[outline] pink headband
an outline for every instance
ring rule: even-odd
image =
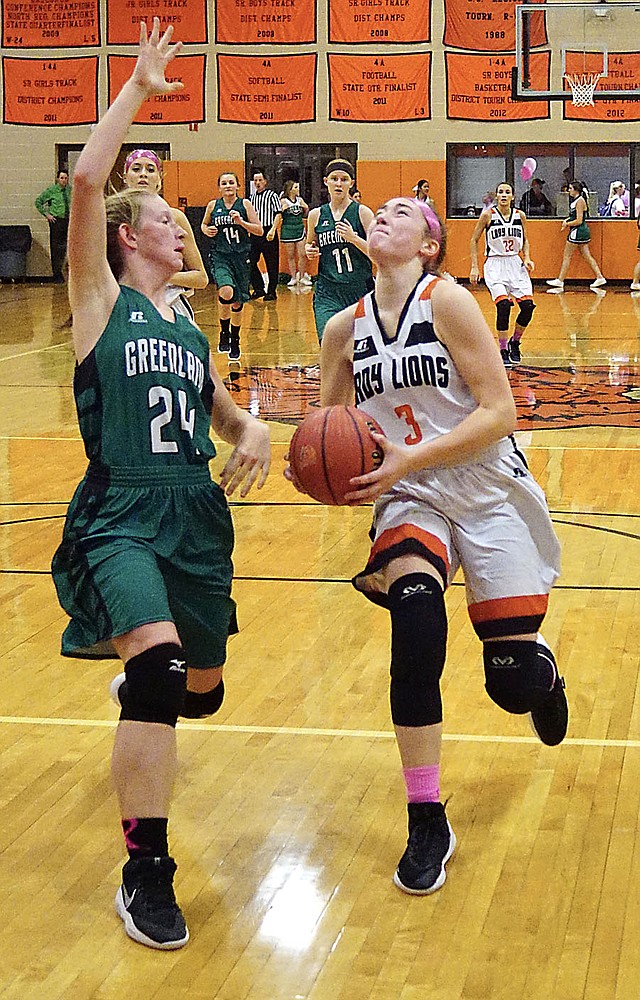
[[[439,242],[441,241],[441,226],[438,218],[436,214],[433,210],[427,203],[417,199],[413,199],[420,209],[424,217],[430,231],[434,238]]]
[[[156,153],[150,150],[142,149],[135,149],[127,157],[125,161],[124,168],[125,173],[127,172],[133,162],[138,159],[143,158],[149,159],[155,163],[159,171],[161,170],[161,162]]]

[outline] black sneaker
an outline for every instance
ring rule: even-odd
[[[239,336],[235,335],[231,335],[230,339],[229,356],[229,361],[239,361],[241,356],[240,347],[240,341]]]
[[[177,866],[171,857],[155,857],[139,859],[131,859],[124,865],[121,885],[116,895],[115,902],[116,911],[125,924],[126,933],[134,940],[149,947],[166,950],[177,949],[185,945],[190,936],[174,893],[172,880]]]
[[[218,348],[218,353],[229,353],[230,347],[230,333],[222,330],[220,332]]]
[[[508,348],[503,348],[505,349],[500,349],[500,352],[505,368],[512,368],[512,362],[509,350]]]
[[[565,682],[556,669],[556,676],[553,687],[542,703],[530,713],[530,722],[535,733],[544,745],[555,746],[561,743],[566,736],[568,724],[568,705],[565,693]]]
[[[512,363],[517,364],[521,363],[521,359],[520,342],[512,338],[510,339],[508,344],[508,348],[510,359]]]
[[[393,878],[394,883],[406,893],[420,895],[433,893],[443,885],[446,878],[445,865],[451,856],[456,846],[456,837],[446,817],[444,804],[440,803],[408,803],[409,838],[406,849],[399,863]]]

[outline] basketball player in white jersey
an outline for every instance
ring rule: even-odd
[[[502,359],[506,368],[521,361],[520,342],[525,329],[530,323],[535,305],[533,301],[530,273],[535,267],[529,255],[529,244],[526,232],[526,218],[525,213],[513,206],[514,194],[512,186],[507,182],[502,182],[497,189],[496,196],[497,204],[483,211],[474,230],[470,245],[471,260],[470,283],[478,284],[479,274],[477,244],[484,232],[486,241],[486,257],[483,274],[486,283],[496,307],[496,327]],[[513,335],[509,340],[509,317],[515,301],[519,307]]]
[[[371,552],[366,568],[353,579],[356,588],[391,612],[391,711],[406,783],[410,840],[393,878],[399,889],[421,895],[436,891],[445,881],[445,865],[457,843],[439,796],[442,711],[440,680],[445,661],[447,626],[444,592],[459,566],[463,567],[470,618],[482,643],[486,689],[491,699],[511,714],[529,714],[536,734],[547,745],[558,745],[566,734],[568,712],[563,683],[551,652],[538,633],[559,568],[559,549],[542,491],[531,476],[511,434],[517,424],[513,396],[493,337],[471,292],[436,275],[444,249],[443,227],[432,208],[408,198],[394,198],[378,210],[368,230],[368,252],[378,268],[374,291],[328,320],[321,350],[321,404],[353,404],[380,422],[386,436],[374,435],[385,456],[379,469],[352,480],[351,503],[375,502]]]

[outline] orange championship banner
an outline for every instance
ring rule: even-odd
[[[2,46],[6,48],[44,48],[48,49],[67,48],[77,48],[100,45],[100,31],[99,0],[33,0],[2,0]]]
[[[43,60],[12,57],[2,57],[3,81],[3,120],[4,124],[59,126],[94,124],[97,120],[98,60],[95,56]]]
[[[447,118],[476,121],[492,121],[499,120],[520,121],[550,118],[550,103],[545,100],[515,101],[511,99],[511,72],[515,62],[515,55],[475,55],[445,52],[445,60],[447,84]],[[549,90],[550,52],[531,53],[530,64],[532,87],[537,90]]]
[[[576,107],[570,102],[564,102],[563,115],[565,120],[580,120],[614,122],[640,121],[640,99],[636,98],[629,99],[596,100],[594,106]],[[609,90],[640,90],[640,53],[635,52],[608,52],[607,77],[602,76],[597,84],[596,92],[601,94]],[[603,53],[587,53],[581,52],[566,52],[566,71],[570,73],[601,72],[603,68]]]
[[[157,95],[146,100],[134,120],[135,124],[180,124],[204,122],[204,92],[206,55],[180,55],[171,62],[167,70],[167,81],[181,80],[185,88],[174,93]],[[111,105],[124,85],[131,75],[136,62],[136,57],[108,55],[108,104]]]
[[[431,53],[417,53],[402,55],[328,55],[330,104],[329,120],[361,122],[398,122],[430,119],[430,89]]]
[[[444,44],[458,48],[479,51],[515,51],[515,5],[521,0],[445,0],[445,19]],[[530,43],[531,47],[544,45],[548,43],[544,12],[535,12],[529,15],[530,33]]]
[[[380,43],[400,44],[426,42],[430,41],[430,25],[431,7],[430,0],[328,0],[329,42],[345,44]]]
[[[200,44],[208,42],[206,11],[206,0],[107,0],[107,44],[138,45],[140,21],[151,23],[152,17],[159,17],[162,32],[171,24],[174,29],[174,40],[187,44]]]
[[[218,79],[218,121],[248,124],[265,123],[276,124],[315,121],[317,54],[312,54],[280,56],[249,56],[217,55]]]
[[[315,43],[317,39],[317,19],[316,0],[217,0],[215,29],[216,43],[241,45],[248,44],[306,44]]]

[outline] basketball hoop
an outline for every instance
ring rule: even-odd
[[[586,73],[565,73],[564,78],[568,83],[572,92],[572,103],[576,108],[594,106],[594,101],[593,96],[598,82],[603,74],[594,72]]]

